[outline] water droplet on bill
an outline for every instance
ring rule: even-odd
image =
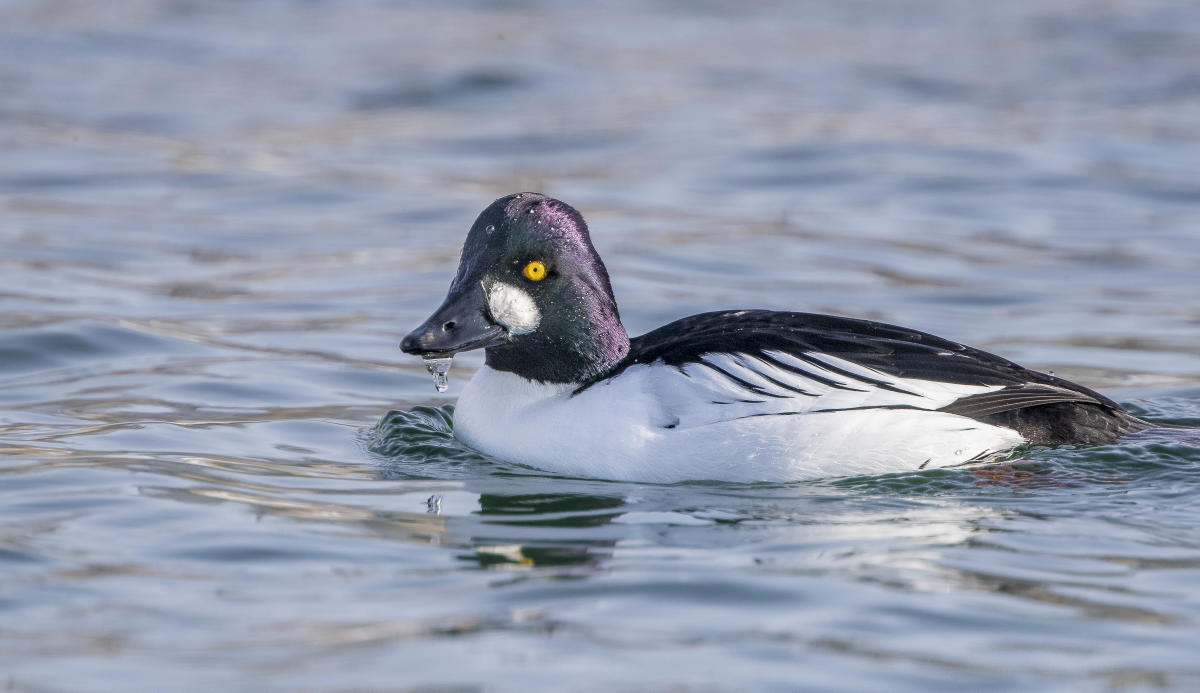
[[[443,358],[424,358],[423,361],[427,370],[433,377],[435,387],[439,393],[447,391],[448,385],[448,373],[451,367],[453,361],[453,357],[445,357]]]

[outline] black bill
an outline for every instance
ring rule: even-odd
[[[400,347],[404,352],[425,357],[440,357],[451,356],[459,352],[496,345],[508,341],[508,332],[490,318],[483,289],[477,282],[472,287],[465,291],[452,290],[444,302],[430,318],[402,339]]]

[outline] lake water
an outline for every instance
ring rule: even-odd
[[[0,688],[19,691],[929,690],[1200,690],[1200,442],[1156,435],[1095,449],[1038,449],[1003,467],[773,485],[616,483],[559,478],[480,456],[452,441],[447,411],[480,357],[457,358],[445,395],[397,342],[441,301],[466,230],[482,207],[505,193],[537,189],[575,204],[589,220],[632,334],[702,310],[757,307],[827,312],[892,321],[966,342],[1094,387],[1156,420],[1200,426],[1200,6],[1164,0],[968,2],[624,2],[603,11],[550,3],[252,2],[0,2]]]

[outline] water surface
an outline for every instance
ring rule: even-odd
[[[1200,13],[1186,2],[1007,2],[629,3],[604,11],[539,3],[208,3],[135,0],[104,3],[0,3],[0,610],[0,679],[9,690],[1014,690],[1194,690],[1200,687],[1200,456],[1195,441],[1152,434],[1098,449],[1040,449],[1001,467],[774,485],[647,485],[561,478],[484,457],[453,442],[449,409],[479,356],[458,357],[445,394],[396,344],[441,301],[469,223],[496,196],[534,189],[569,200],[588,217],[631,333],[706,309],[758,307],[829,312],[896,322],[976,345],[1101,390],[1152,419],[1200,426]]]

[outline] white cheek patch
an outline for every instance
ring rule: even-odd
[[[503,326],[512,334],[518,335],[530,333],[536,329],[540,322],[540,312],[532,297],[520,287],[498,281],[484,287],[491,316],[495,321]]]

